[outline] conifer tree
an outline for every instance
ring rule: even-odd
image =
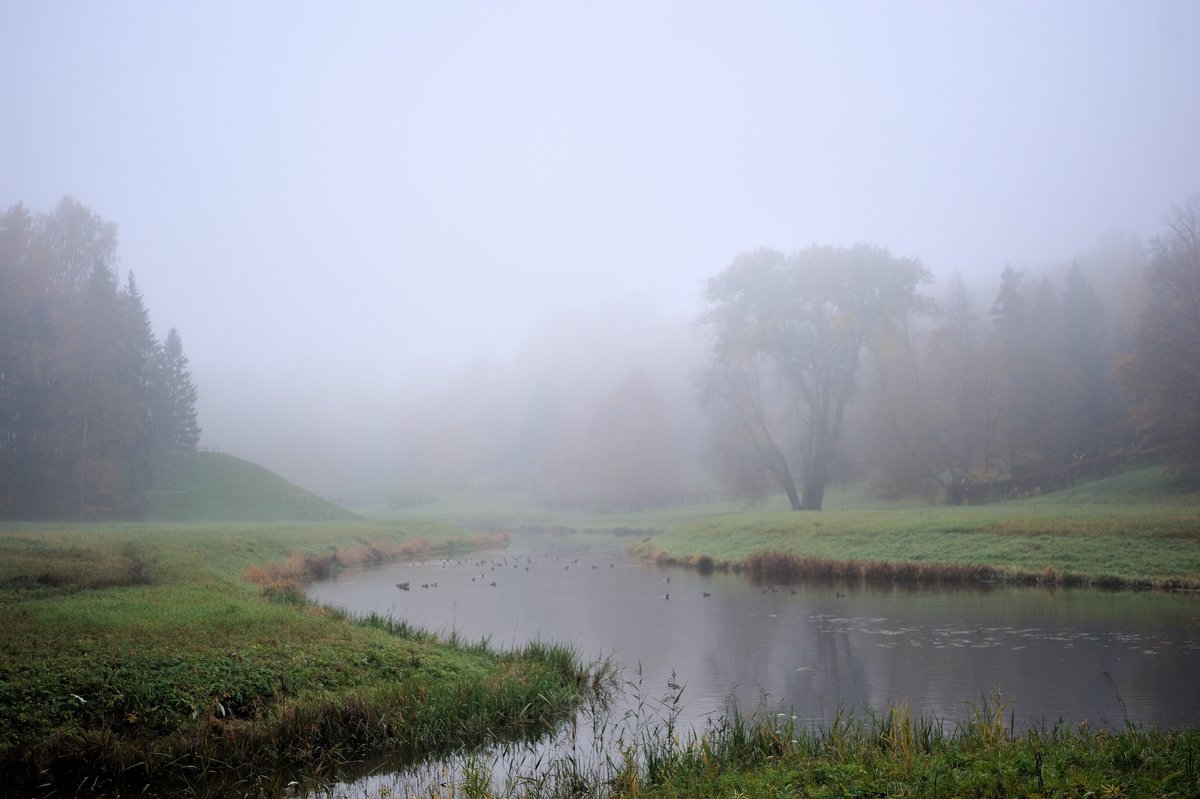
[[[97,261],[94,266],[78,303],[78,311],[64,331],[62,370],[63,381],[59,397],[64,414],[60,432],[68,452],[72,452],[78,489],[76,510],[87,517],[125,509],[129,494],[129,466],[136,450],[136,419],[132,387],[125,378],[122,338],[124,316],[114,273],[105,263]]]
[[[123,315],[121,350],[123,378],[130,388],[134,405],[133,412],[135,428],[132,434],[135,452],[131,464],[132,488],[142,490],[149,482],[149,462],[145,454],[154,448],[160,438],[155,419],[156,397],[161,381],[158,374],[162,363],[161,346],[153,332],[150,317],[132,271],[127,274],[126,284],[121,296]]]
[[[181,339],[176,329],[171,327],[165,340],[161,353],[159,403],[157,417],[164,448],[179,451],[196,451],[201,430],[198,424],[196,408],[197,391],[192,381],[187,358],[183,351]]]
[[[1066,358],[1066,430],[1071,453],[1076,458],[1094,458],[1105,453],[1116,445],[1115,433],[1126,410],[1119,401],[1112,376],[1112,355],[1108,340],[1104,307],[1076,261],[1068,273],[1062,298],[1063,341]]]
[[[127,515],[136,511],[141,492],[149,477],[148,450],[165,448],[194,449],[200,435],[195,412],[196,394],[177,333],[168,354],[156,341],[146,306],[132,273],[122,289],[116,276],[116,227],[70,198],[64,198],[52,213],[32,214],[19,204],[0,214],[0,516],[27,518]]]

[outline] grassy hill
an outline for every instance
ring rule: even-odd
[[[151,459],[152,479],[145,494],[144,515],[147,520],[190,522],[201,521],[293,521],[316,522],[356,519],[356,515],[288,481],[263,467],[227,454],[164,452],[154,454]]]

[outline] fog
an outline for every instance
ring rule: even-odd
[[[1059,270],[1077,256],[1101,264],[1117,243],[1155,234],[1168,207],[1200,189],[1200,4],[1180,2],[490,4],[310,3],[4,3],[0,10],[0,204],[46,211],[68,194],[120,227],[120,272],[135,272],[159,333],[179,328],[198,389],[203,443],[259,462],[319,492],[364,502],[391,489],[402,476],[413,431],[468,418],[517,425],[546,386],[567,405],[598,401],[639,368],[672,409],[683,440],[697,419],[687,400],[691,372],[704,350],[692,336],[705,282],[747,249],[869,242],[920,261],[941,279],[960,271],[988,303],[1003,266]],[[1130,297],[1128,285],[1095,277],[1105,299]]]

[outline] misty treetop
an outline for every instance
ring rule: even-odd
[[[197,397],[179,335],[173,328],[162,345],[155,337],[146,305],[131,271],[122,287],[117,283],[117,228],[68,196],[50,213],[32,213],[19,204],[0,214],[0,517],[90,517],[135,513],[148,479],[147,453],[157,450],[195,450],[200,434],[195,407]]]

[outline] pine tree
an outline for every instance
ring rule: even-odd
[[[130,460],[132,489],[138,493],[148,485],[150,477],[150,467],[147,453],[154,448],[159,436],[155,422],[156,393],[160,384],[158,373],[161,363],[161,346],[153,332],[149,314],[132,271],[128,274],[125,288],[121,295],[123,314],[121,348],[123,378],[131,389],[135,427],[133,434],[134,451]]]
[[[933,389],[930,393],[951,460],[948,470],[953,480],[967,475],[985,473],[993,466],[997,409],[993,374],[989,371],[983,323],[973,309],[973,299],[961,275],[955,274],[941,307],[940,324],[933,332],[929,342]]]
[[[84,288],[75,317],[64,332],[61,404],[63,412],[61,435],[73,456],[77,485],[76,508],[83,515],[105,514],[126,509],[130,496],[128,481],[131,462],[136,451],[137,427],[132,387],[126,380],[123,348],[121,344],[124,316],[114,273],[106,264],[97,261]]]
[[[195,405],[198,394],[192,381],[187,358],[183,351],[181,339],[176,329],[171,327],[162,348],[159,375],[160,379],[159,398],[156,422],[161,434],[160,442],[165,449],[180,451],[195,451],[198,444],[201,430],[198,424]]]
[[[128,379],[133,383],[139,403],[144,406],[140,410],[146,420],[145,427],[149,429],[150,400],[161,358],[160,354],[161,346],[154,334],[148,310],[145,306],[143,296],[138,288],[134,274],[129,272],[122,298],[124,314],[123,345]]]
[[[1069,414],[1067,425],[1068,439],[1073,456],[1093,458],[1104,454],[1115,445],[1115,434],[1125,410],[1120,403],[1111,374],[1112,357],[1108,342],[1104,307],[1076,261],[1067,275],[1062,301],[1063,336],[1066,355],[1067,410]]]
[[[1005,466],[1013,473],[1028,465],[1033,459],[1025,447],[1031,436],[1025,425],[1030,417],[1031,398],[1028,392],[1028,374],[1030,343],[1030,313],[1022,283],[1024,275],[1007,264],[1002,272],[1000,289],[990,311],[992,326],[990,342],[990,357],[997,400],[997,428],[1002,450],[1001,456]]]
[[[32,214],[19,205],[0,213],[0,516],[28,518],[127,515],[137,510],[138,498],[150,474],[146,452],[154,448],[194,449],[199,436],[195,407],[196,394],[176,332],[169,354],[156,341],[145,304],[132,273],[123,289],[118,287],[116,269],[116,227],[68,197],[50,214]]]

